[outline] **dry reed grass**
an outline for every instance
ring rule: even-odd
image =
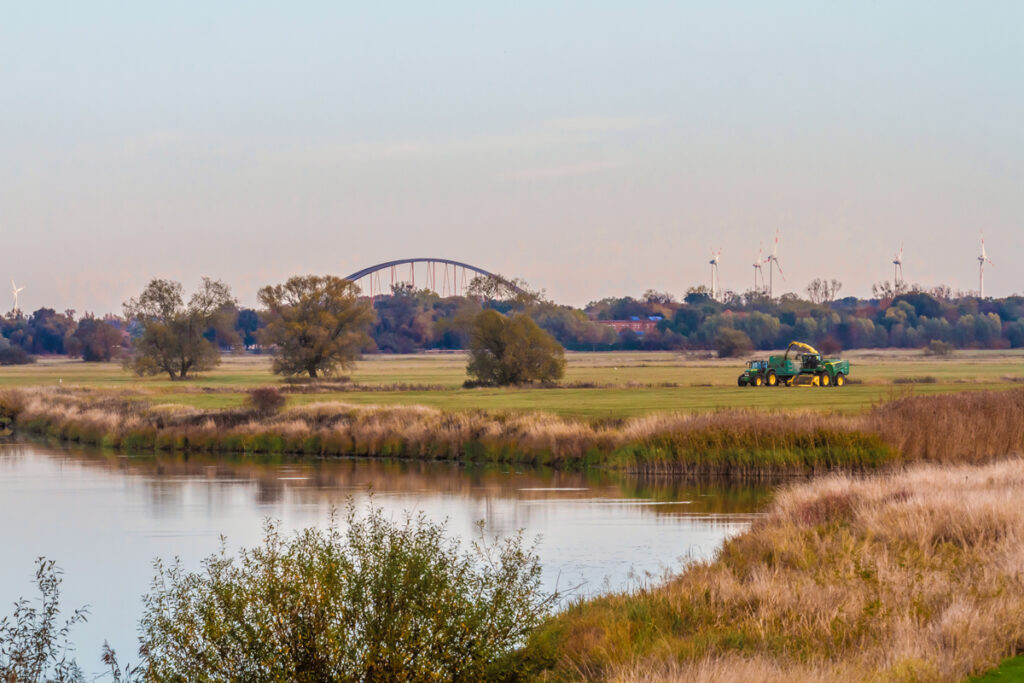
[[[695,564],[665,585],[581,602],[555,618],[533,637],[523,659],[546,668],[541,677],[550,680],[761,680],[921,680],[954,681],[996,666],[1002,658],[1024,648],[1024,460],[1014,459],[979,467],[920,465],[905,471],[859,479],[846,475],[832,475],[782,490],[767,515],[747,532],[727,542],[714,561]]]
[[[249,409],[203,410],[182,406],[153,406],[135,394],[71,389],[37,388],[0,391],[0,413],[14,417],[19,429],[76,442],[129,449],[216,452],[286,453],[320,456],[351,455],[538,463],[572,467],[597,464],[644,472],[756,476],[872,468],[900,461],[980,462],[1023,451],[1024,442],[1024,390],[899,397],[858,416],[732,410],[699,414],[660,414],[608,422],[588,422],[539,413],[450,412],[422,406],[367,406],[336,402],[308,404],[268,416]]]

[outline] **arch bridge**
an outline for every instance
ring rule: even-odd
[[[421,286],[431,290],[443,297],[464,295],[473,278],[478,275],[490,278],[504,279],[497,275],[470,264],[445,258],[417,257],[384,262],[359,270],[349,275],[345,278],[356,283],[365,295],[372,297],[388,294],[394,285],[407,283],[416,288],[418,275]]]

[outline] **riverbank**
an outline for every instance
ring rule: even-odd
[[[1024,460],[1015,459],[979,467],[920,465],[897,473],[861,478],[837,474],[780,490],[766,515],[748,531],[727,542],[713,561],[696,563],[665,585],[579,602],[552,619],[534,635],[523,655],[524,665],[550,681],[576,680],[661,681],[924,680],[955,681],[987,671],[1024,647],[1024,517]]]
[[[332,401],[298,406],[270,415],[243,408],[216,410],[152,403],[132,393],[82,389],[40,388],[0,391],[0,413],[13,418],[18,431],[82,444],[134,451],[172,451],[215,453],[276,453],[318,457],[364,456],[483,462],[518,462],[568,468],[600,466],[631,471],[721,475],[742,477],[817,473],[835,470],[867,470],[886,465],[912,462],[979,463],[1024,449],[1024,389],[898,398],[856,415],[728,410],[696,414],[661,414],[624,419],[596,421],[565,418],[542,413],[454,412],[419,406],[364,406]]]

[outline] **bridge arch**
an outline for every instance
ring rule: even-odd
[[[366,295],[373,297],[388,293],[393,285],[405,282],[415,287],[417,283],[417,266],[419,266],[420,281],[427,288],[443,296],[452,296],[464,294],[473,277],[469,273],[490,278],[501,277],[471,264],[444,258],[424,257],[416,257],[383,262],[357,271],[345,278],[358,284]]]

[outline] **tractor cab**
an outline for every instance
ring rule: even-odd
[[[766,372],[768,368],[768,360],[751,360],[746,362],[744,372],[738,377],[738,386],[762,386],[766,381]]]
[[[801,370],[806,371],[817,371],[822,365],[822,359],[820,354],[816,354],[806,353],[801,356]]]

